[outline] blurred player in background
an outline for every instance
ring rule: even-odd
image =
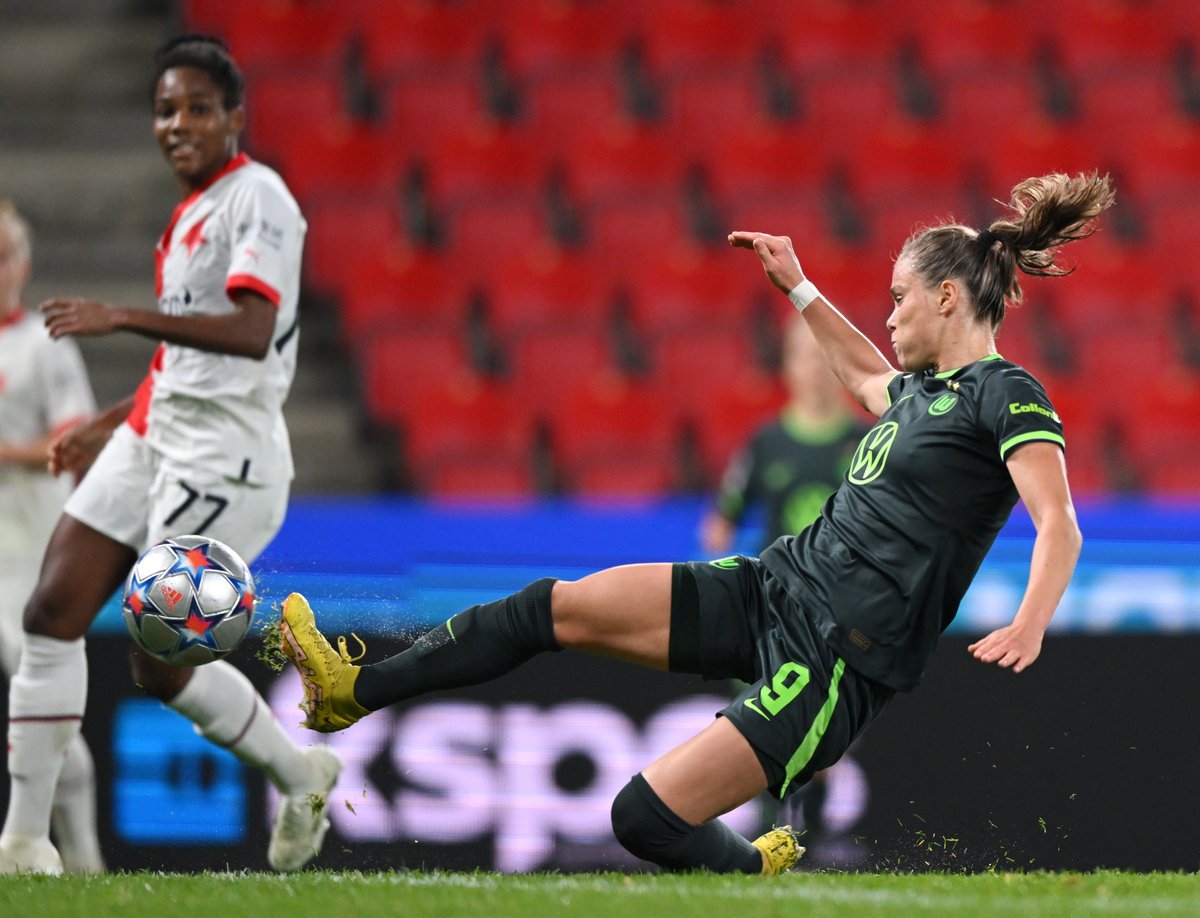
[[[72,476],[53,477],[47,467],[51,443],[58,435],[96,413],[94,399],[79,350],[73,341],[52,341],[40,317],[26,311],[21,295],[31,273],[31,239],[25,222],[11,203],[0,199],[0,669],[8,680],[17,672],[22,642],[22,610],[34,587],[45,547],[72,485]],[[95,774],[91,754],[81,734],[76,734],[67,746],[53,794],[51,825],[65,870],[73,872],[101,872],[104,868],[96,828]]]
[[[789,399],[778,417],[760,427],[728,466],[721,480],[714,509],[705,516],[701,529],[701,543],[707,552],[718,555],[731,549],[738,527],[748,508],[761,503],[767,515],[764,548],[783,535],[798,533],[819,515],[822,505],[841,483],[857,444],[869,428],[853,412],[846,401],[845,391],[826,363],[814,336],[800,316],[790,319],[784,331],[781,374]]]
[[[63,752],[77,736],[86,700],[87,674],[83,635],[105,602],[119,588],[140,551],[170,535],[206,534],[223,541],[251,562],[273,538],[284,518],[294,468],[282,409],[296,365],[301,252],[307,225],[280,176],[237,151],[245,120],[242,76],[222,42],[190,34],[170,41],[157,54],[152,100],[154,135],[184,194],[155,251],[158,312],[120,308],[90,300],[52,299],[41,306],[53,338],[129,331],[161,341],[148,375],[136,394],[55,442],[52,470],[74,472],[96,459],[68,501],[48,546],[38,584],[25,610],[22,655],[9,698],[9,767],[12,791],[0,844],[0,871],[59,872],[59,856],[47,836],[51,798]],[[134,649],[135,682],[195,723],[197,732],[264,771],[283,796],[267,857],[278,870],[298,869],[318,852],[325,832],[328,797],[342,764],[325,745],[301,749],[290,741],[247,678],[224,660],[193,669],[171,667]]]
[[[790,829],[774,829],[751,843],[716,818],[768,789],[782,800],[837,760],[893,698],[919,685],[939,640],[1019,496],[1037,529],[1026,590],[1012,622],[969,646],[975,658],[1020,673],[1038,658],[1046,628],[1073,573],[1081,542],[1066,475],[1062,425],[1042,387],[1026,370],[1001,358],[994,343],[1008,304],[1021,298],[1018,276],[1065,274],[1054,262],[1058,246],[1087,236],[1114,198],[1107,177],[1050,175],[1027,180],[1013,189],[1010,214],[981,231],[952,223],[923,230],[906,241],[893,267],[888,328],[900,371],[806,279],[788,238],[736,231],[728,241],[757,253],[771,281],[801,310],[836,375],[864,408],[880,419],[859,445],[845,481],[801,535],[781,537],[757,558],[736,556],[715,562],[622,565],[573,582],[543,579],[504,599],[466,609],[403,652],[373,665],[355,666],[342,638],[336,650],[320,633],[305,598],[293,593],[282,603],[283,648],[301,673],[308,727],[328,732],[346,728],[377,709],[432,691],[480,683],[504,674],[539,652],[578,648],[662,669],[751,683],[709,727],[652,763],[619,792],[611,809],[615,836],[631,853],[668,869],[775,874],[792,866],[803,851]]]
[[[783,535],[796,535],[817,518],[823,505],[843,480],[857,446],[870,427],[848,406],[846,390],[829,368],[816,340],[801,315],[795,315],[788,320],[783,337],[781,376],[789,397],[779,416],[758,429],[744,448],[733,459],[722,477],[714,508],[703,517],[700,541],[706,552],[715,555],[727,554],[732,548],[737,530],[748,508],[762,504],[766,514],[765,539],[759,547],[764,548]],[[778,801],[764,800],[764,823],[802,821],[809,844],[825,830],[822,816],[826,795],[825,773],[820,771],[804,789],[798,801],[799,818],[780,816]]]

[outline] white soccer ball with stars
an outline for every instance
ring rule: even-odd
[[[249,631],[256,602],[255,586],[249,568],[238,554],[222,542],[205,536],[187,535],[170,538],[146,550],[134,564],[123,590],[122,613],[134,641],[147,652],[172,665],[193,666],[212,662],[233,651]]]

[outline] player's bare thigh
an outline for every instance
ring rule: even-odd
[[[121,585],[136,557],[134,550],[67,514],[63,513],[49,543],[36,587],[25,608],[23,624],[27,632],[64,640],[73,640],[83,636],[106,600]]]
[[[671,612],[672,564],[667,563],[618,566],[593,574],[576,581],[559,581],[554,584],[551,604],[555,636],[561,646],[603,654],[661,669],[667,669]]]
[[[740,806],[767,789],[768,781],[752,745],[727,718],[718,717],[702,731],[666,753],[642,771],[643,776],[663,802],[676,814],[692,825],[699,825]]]

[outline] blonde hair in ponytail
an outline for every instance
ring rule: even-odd
[[[1055,261],[1060,246],[1090,236],[1096,229],[1096,218],[1114,204],[1115,193],[1109,176],[1094,172],[1075,175],[1056,173],[1027,179],[1013,188],[1008,207],[1012,214],[995,221],[982,231],[952,223],[921,230],[907,240],[899,255],[912,258],[914,271],[931,287],[950,277],[964,282],[972,297],[977,316],[998,330],[1003,320],[1007,303],[1020,303],[1022,296],[1017,271],[1032,276],[1062,276],[1072,272]]]

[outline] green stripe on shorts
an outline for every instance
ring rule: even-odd
[[[791,782],[810,762],[832,718],[839,696],[839,684],[845,668],[845,661],[839,657],[835,665],[827,698],[818,713],[803,741],[786,766],[786,774],[778,795],[783,798]]]

